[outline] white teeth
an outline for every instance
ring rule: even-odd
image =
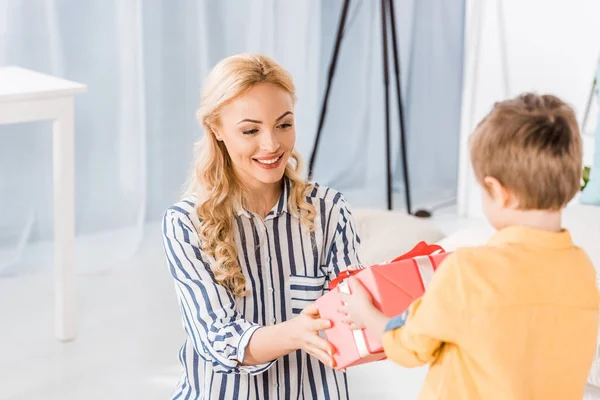
[[[279,160],[281,156],[276,158],[268,160],[255,160],[258,161],[260,163],[268,165],[273,164]]]

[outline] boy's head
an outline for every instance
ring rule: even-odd
[[[555,96],[528,93],[496,104],[492,110],[479,124],[470,139],[471,149],[471,160],[475,176],[483,189],[483,208],[487,218],[498,229],[514,224],[519,224],[518,218],[528,211],[541,211],[558,212],[572,199],[579,189],[582,175],[582,144],[576,119],[573,109]]]

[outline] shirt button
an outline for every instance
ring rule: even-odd
[[[273,288],[269,288],[268,291],[271,295],[274,291],[274,289]]]
[[[273,386],[275,388],[277,388],[279,385],[276,383],[274,383]]]
[[[274,318],[272,318],[271,321],[272,324],[275,324],[276,323],[276,319]]]

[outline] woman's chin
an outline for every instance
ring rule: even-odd
[[[273,184],[281,181],[284,175],[284,169],[280,169],[282,170],[274,170],[266,172],[262,171],[261,172],[261,173],[255,175],[255,179],[256,179],[262,183],[267,184]]]

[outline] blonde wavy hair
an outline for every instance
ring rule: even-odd
[[[253,86],[260,83],[269,83],[277,85],[289,93],[295,103],[295,88],[290,74],[274,61],[266,56],[254,54],[239,54],[225,59],[218,63],[208,75],[201,98],[201,105],[196,114],[204,129],[205,135],[195,145],[195,158],[193,171],[187,186],[186,195],[195,195],[198,199],[196,211],[201,221],[200,234],[202,250],[216,261],[211,265],[216,281],[235,296],[243,296],[247,294],[245,277],[240,264],[234,239],[235,213],[238,207],[248,206],[250,202],[247,192],[234,173],[232,162],[224,144],[216,138],[214,128],[220,126],[219,115],[222,107],[242,95]],[[300,219],[310,230],[314,230],[315,207],[307,201],[307,196],[314,186],[301,177],[302,161],[298,152],[294,150],[285,169],[284,176],[289,180],[290,186],[288,205],[291,213]]]

